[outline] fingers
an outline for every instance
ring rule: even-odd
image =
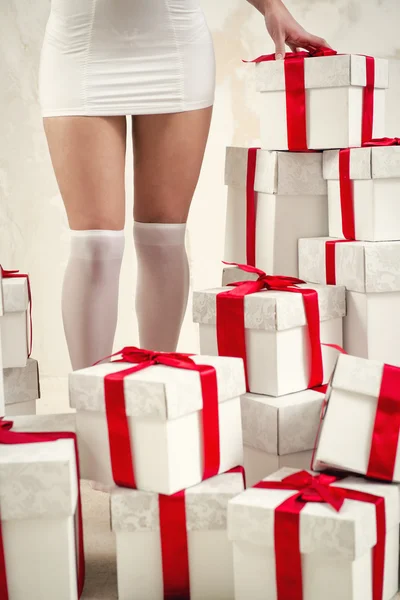
[[[331,48],[331,47],[326,40],[320,37],[312,35],[307,33],[305,37],[302,41],[302,47],[304,45],[303,44],[307,44],[307,49],[312,48],[318,49],[323,47],[324,48]]]
[[[276,60],[281,60],[285,58],[286,51],[285,44],[285,37],[284,33],[279,33],[275,36],[274,40],[275,44],[275,56]]]

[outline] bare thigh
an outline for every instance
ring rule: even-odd
[[[112,230],[123,230],[125,215],[125,166],[126,144],[126,116],[97,117],[76,116],[44,117],[44,127],[47,139],[52,163],[59,187],[65,206],[70,227],[75,230],[107,229]]]
[[[136,221],[164,223],[186,223],[191,202],[199,177],[208,136],[212,113],[212,107],[204,109],[171,114],[134,116],[132,120],[133,128],[134,163],[134,217]]]

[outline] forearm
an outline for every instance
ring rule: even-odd
[[[264,15],[266,11],[270,6],[273,2],[276,2],[276,0],[248,0],[248,2],[252,5],[260,12]]]

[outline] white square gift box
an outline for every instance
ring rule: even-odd
[[[341,157],[348,161],[350,156],[350,191],[349,198],[353,205],[355,232],[353,232],[353,239],[365,241],[381,241],[400,240],[400,146],[375,146],[348,150],[347,157]],[[338,149],[324,152],[324,177],[328,182],[329,220],[329,236],[336,238],[347,237],[343,231],[341,201],[346,199],[343,189],[341,195],[341,173]]]
[[[299,238],[328,235],[328,223],[327,185],[322,176],[322,153],[299,153],[275,152],[237,147],[228,147],[226,151],[225,183],[228,187],[224,261],[243,264],[253,264],[270,274],[298,275],[298,256],[297,247]],[[255,182],[253,180],[252,157],[250,152],[256,152]],[[252,210],[256,213],[252,219]]]
[[[153,493],[117,488],[111,492],[111,510],[112,528],[116,535],[117,554],[118,596],[120,600],[162,600],[167,597],[189,597],[193,600],[201,600],[208,598],[215,600],[231,600],[233,596],[233,565],[232,548],[227,536],[227,506],[230,499],[243,491],[244,485],[242,473],[227,473],[209,479],[174,496],[161,496]]]
[[[1,537],[5,558],[4,563],[0,562],[0,585],[1,597],[11,600],[24,600],[28,598],[44,600],[77,600],[83,584],[83,544],[78,487],[78,478],[74,439],[64,439],[23,443],[16,438],[12,443],[4,441],[4,433],[0,432],[0,489]],[[40,420],[35,420],[31,417],[21,417],[30,420],[24,429],[30,433],[40,425]],[[5,435],[19,435],[23,431],[14,425],[13,430]],[[41,432],[36,439],[41,440],[45,434]]]
[[[312,57],[304,58],[304,72],[300,64],[295,65],[293,60],[258,62],[255,67],[256,87],[261,94],[261,145],[264,149],[283,150],[327,149],[357,147],[361,146],[363,129],[368,129],[368,134],[363,135],[369,139],[383,137],[385,128],[385,89],[389,87],[388,60],[367,58],[359,55],[333,55],[335,56]],[[372,115],[372,126],[364,124]]]
[[[398,449],[400,426],[400,368],[348,355],[340,355],[327,392],[322,422],[318,438],[313,467],[318,470],[330,467],[361,474],[380,480],[400,482],[400,453]]]
[[[310,238],[299,240],[299,265],[300,277],[316,283],[325,283],[327,280],[346,287],[347,316],[344,321],[344,348],[349,354],[393,364],[400,365],[400,339],[398,333],[400,329],[400,313],[398,309],[400,300],[400,242],[355,242],[339,241],[328,238]]]
[[[36,360],[29,358],[25,367],[8,368],[4,370],[5,413],[7,416],[24,415],[34,415],[36,412],[36,400],[40,398],[39,377],[39,373],[38,364]]]
[[[276,397],[308,389],[314,360],[319,357],[313,355],[307,316],[303,296],[299,293],[294,293],[287,291],[269,291],[265,289],[259,292],[244,296],[242,328],[244,323],[244,349],[247,372],[248,391]],[[342,345],[342,321],[346,311],[345,300],[345,291],[344,287],[312,285],[306,283],[297,287],[316,291],[317,295],[320,326],[320,341],[324,344]],[[199,324],[201,353],[218,355],[221,350],[221,344],[218,334],[218,324],[221,313],[218,309],[220,294],[231,291],[231,286],[201,291],[195,291],[193,297],[193,321]],[[328,382],[336,360],[337,351],[330,347],[318,345],[317,351],[322,354],[323,371],[322,380],[317,385]],[[224,270],[224,283],[254,279],[257,276],[235,268]],[[230,332],[226,331],[229,336],[229,352],[235,352],[233,345],[236,337],[234,327],[236,323],[232,321],[229,325]]]
[[[307,390],[277,398],[249,393],[244,394],[241,399],[244,452],[244,464],[246,475],[247,486],[250,487],[265,477],[283,467],[291,467],[301,469],[306,469],[310,468],[314,448],[320,422],[321,409],[325,394],[312,390]]]
[[[27,313],[29,305],[29,287],[28,278],[23,276],[19,277],[7,277],[3,275],[2,284],[4,315],[0,318],[0,334],[3,358],[3,368],[26,367],[28,356],[28,340]]]
[[[233,544],[235,591],[235,600],[277,600],[278,586],[283,598],[302,598],[306,600],[389,600],[395,597],[398,587],[399,539],[399,486],[372,482],[351,476],[328,485],[329,479],[321,479],[324,490],[329,485],[329,498],[338,509],[340,505],[342,493],[332,488],[342,488],[347,496],[339,511],[321,500],[321,488],[316,480],[306,473],[290,469],[282,469],[259,484],[277,486],[285,479],[299,479],[300,484],[290,489],[264,489],[255,487],[247,490],[230,501],[228,507],[228,535]],[[295,499],[303,494],[303,503]]]
[[[128,453],[132,453],[132,463],[129,467],[134,471],[135,485],[131,484],[123,486],[169,495],[201,482],[203,478],[207,453],[209,458],[216,448],[210,446],[210,442],[219,444],[219,474],[243,463],[243,449],[240,404],[240,397],[245,391],[244,365],[241,359],[210,356],[190,356],[196,365],[205,365],[216,372],[217,390],[215,397],[216,411],[213,415],[217,420],[216,431],[212,432],[215,423],[209,424],[206,412],[210,415],[210,407],[203,394],[200,373],[157,363],[138,372],[127,375],[123,380],[124,407],[119,409],[123,412],[125,433],[123,442]],[[112,413],[118,399],[111,394],[106,401],[105,382],[106,377],[136,366],[132,363],[112,362],[73,372],[69,375],[70,405],[77,410],[76,419],[82,477],[112,487],[115,481],[114,477],[119,460],[112,461],[121,439],[113,437]]]

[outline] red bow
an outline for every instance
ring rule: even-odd
[[[4,279],[19,278],[26,278],[27,282],[28,293],[29,309],[29,339],[30,339],[28,351],[28,357],[30,357],[32,352],[32,345],[33,339],[32,335],[33,331],[32,318],[32,296],[31,291],[30,280],[28,274],[24,274],[19,272],[19,270],[6,270],[0,265],[1,274]]]
[[[192,366],[197,364],[190,358],[191,354],[158,352],[131,346],[133,347],[125,347],[118,353],[112,356],[121,356],[120,362],[127,362],[135,364],[139,364],[148,363],[155,366],[156,364],[180,368],[185,368],[192,369]]]
[[[383,137],[385,138],[380,138],[372,139],[372,140],[368,142],[364,142],[363,145],[364,147],[387,146],[399,146],[400,144],[400,138],[395,137],[393,138]]]
[[[329,48],[322,47],[310,52],[306,51],[292,52],[287,52],[285,55],[285,60],[289,60],[299,58],[311,58],[337,55],[337,51]],[[253,63],[257,63],[271,61],[276,60],[276,54],[269,54],[267,55],[262,55],[250,61],[242,61],[246,63],[250,62]]]

